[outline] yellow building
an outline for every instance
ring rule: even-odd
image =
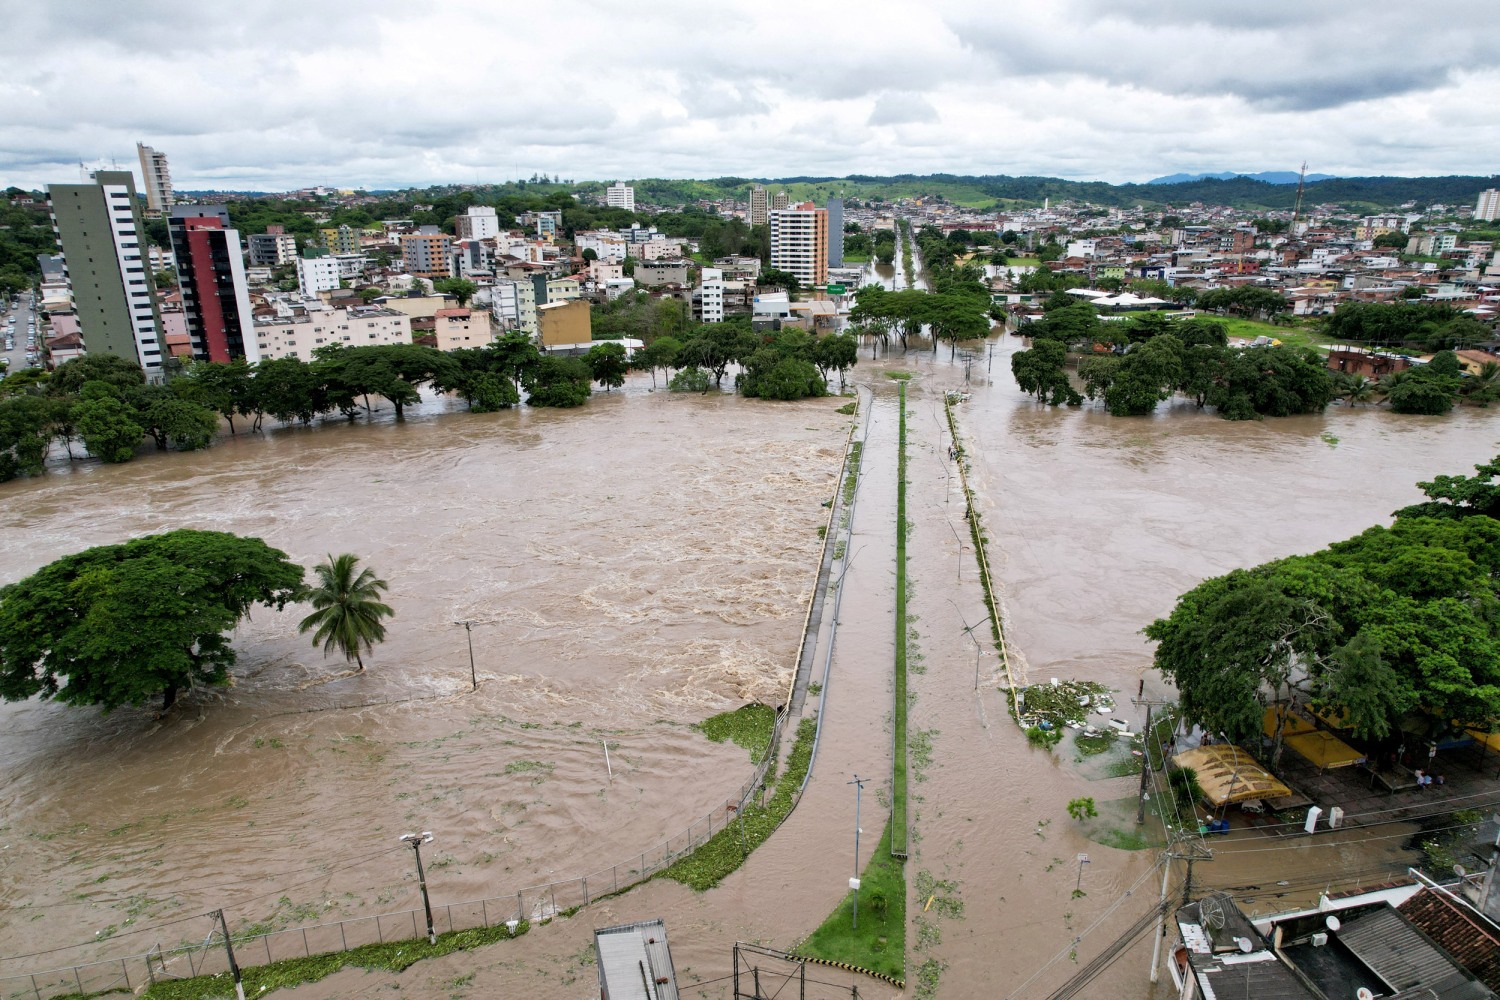
[[[536,307],[542,349],[586,345],[591,342],[591,308],[588,301],[580,299],[571,301],[548,303]]]

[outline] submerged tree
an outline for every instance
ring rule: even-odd
[[[106,711],[161,695],[163,710],[171,707],[183,687],[226,684],[236,657],[227,635],[256,603],[281,608],[295,599],[302,587],[303,569],[258,539],[217,532],[182,529],[114,545],[99,546],[57,560],[0,592],[0,698],[20,701],[37,695],[75,705],[98,704]]]
[[[389,585],[368,568],[360,569],[356,555],[346,553],[336,557],[330,554],[325,562],[313,568],[319,583],[304,595],[316,610],[299,623],[298,629],[302,634],[314,628],[313,646],[321,645],[325,655],[335,649],[342,653],[347,661],[354,660],[363,672],[362,653],[373,651],[374,643],[385,640],[385,628],[382,619],[393,616],[394,610],[379,600]]]

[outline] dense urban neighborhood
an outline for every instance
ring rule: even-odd
[[[254,995],[326,980],[328,997],[393,989],[463,1000],[469,987],[612,998],[935,995],[992,981],[1009,996],[1168,996],[1105,988],[1112,965],[1177,997],[1494,997],[1500,989],[1499,790],[1500,467],[1488,410],[1500,397],[1500,191],[1494,178],[1165,177],[1143,186],[1001,177],[530,180],[398,190],[180,191],[164,152],[139,142],[139,169],[101,168],[39,191],[7,188],[0,218],[0,479],[16,497],[0,594],[0,710],[12,713],[6,904],[0,986],[36,1000],[136,991],[158,1000]],[[76,760],[96,745],[108,756],[109,788]],[[851,834],[854,866],[827,862]]]

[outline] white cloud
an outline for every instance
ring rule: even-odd
[[[282,189],[316,183],[374,187],[505,179],[538,171],[578,178],[934,172],[1040,174],[1124,181],[1180,170],[1293,169],[1306,159],[1317,172],[1347,174],[1491,173],[1500,159],[1500,128],[1489,105],[1500,88],[1500,55],[1460,18],[1437,19],[1421,8],[1384,9],[1347,0],[1238,6],[1166,0],[1137,8],[1110,0],[1072,0],[1002,8],[945,0],[919,8],[897,0],[871,0],[851,16],[846,8],[762,0],[705,7],[677,2],[625,6],[601,0],[523,7],[468,0],[421,5],[375,0],[355,8],[297,0],[241,0],[230,8],[197,0],[146,0],[126,5],[60,0],[7,19],[7,68],[0,81],[0,182],[31,187],[76,178],[78,160],[133,162],[136,139],[168,153],[178,187]]]

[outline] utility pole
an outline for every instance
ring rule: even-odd
[[[859,846],[861,797],[863,784],[866,779],[859,779],[857,772],[851,781],[845,783],[856,785],[856,823],[854,845],[854,874],[850,881],[850,887],[853,891],[852,930],[857,928],[858,891],[860,887],[859,870]]]
[[[1212,861],[1212,851],[1207,848],[1192,835],[1185,831],[1177,831],[1163,858],[1163,876],[1159,902],[1160,912],[1158,920],[1158,929],[1154,945],[1150,976],[1150,983],[1158,982],[1160,950],[1165,933],[1165,920],[1167,909],[1167,887],[1172,860],[1185,860],[1188,865],[1188,873],[1184,886],[1182,905],[1187,905],[1191,893],[1192,877],[1192,866],[1195,861]]]
[[[225,946],[229,967],[235,986],[237,1000],[245,1000],[245,996],[241,972],[235,957],[229,932],[223,910],[219,909],[216,914],[224,939]]]
[[[409,843],[414,852],[416,866],[426,919],[427,933],[430,944],[436,944],[436,938],[432,913],[425,876],[420,854],[420,845],[433,842],[433,834],[429,831],[424,831],[419,834],[414,833],[403,835],[399,838],[401,842]]]
[[[477,691],[477,675],[472,644],[471,620],[454,621],[454,625],[461,625],[465,628],[468,641],[468,648],[471,671],[471,691]]]
[[[1152,717],[1153,705],[1148,704],[1142,747],[1143,755],[1140,784],[1138,797],[1137,824],[1144,823],[1147,790],[1152,768],[1149,750],[1149,739],[1152,732]]]

